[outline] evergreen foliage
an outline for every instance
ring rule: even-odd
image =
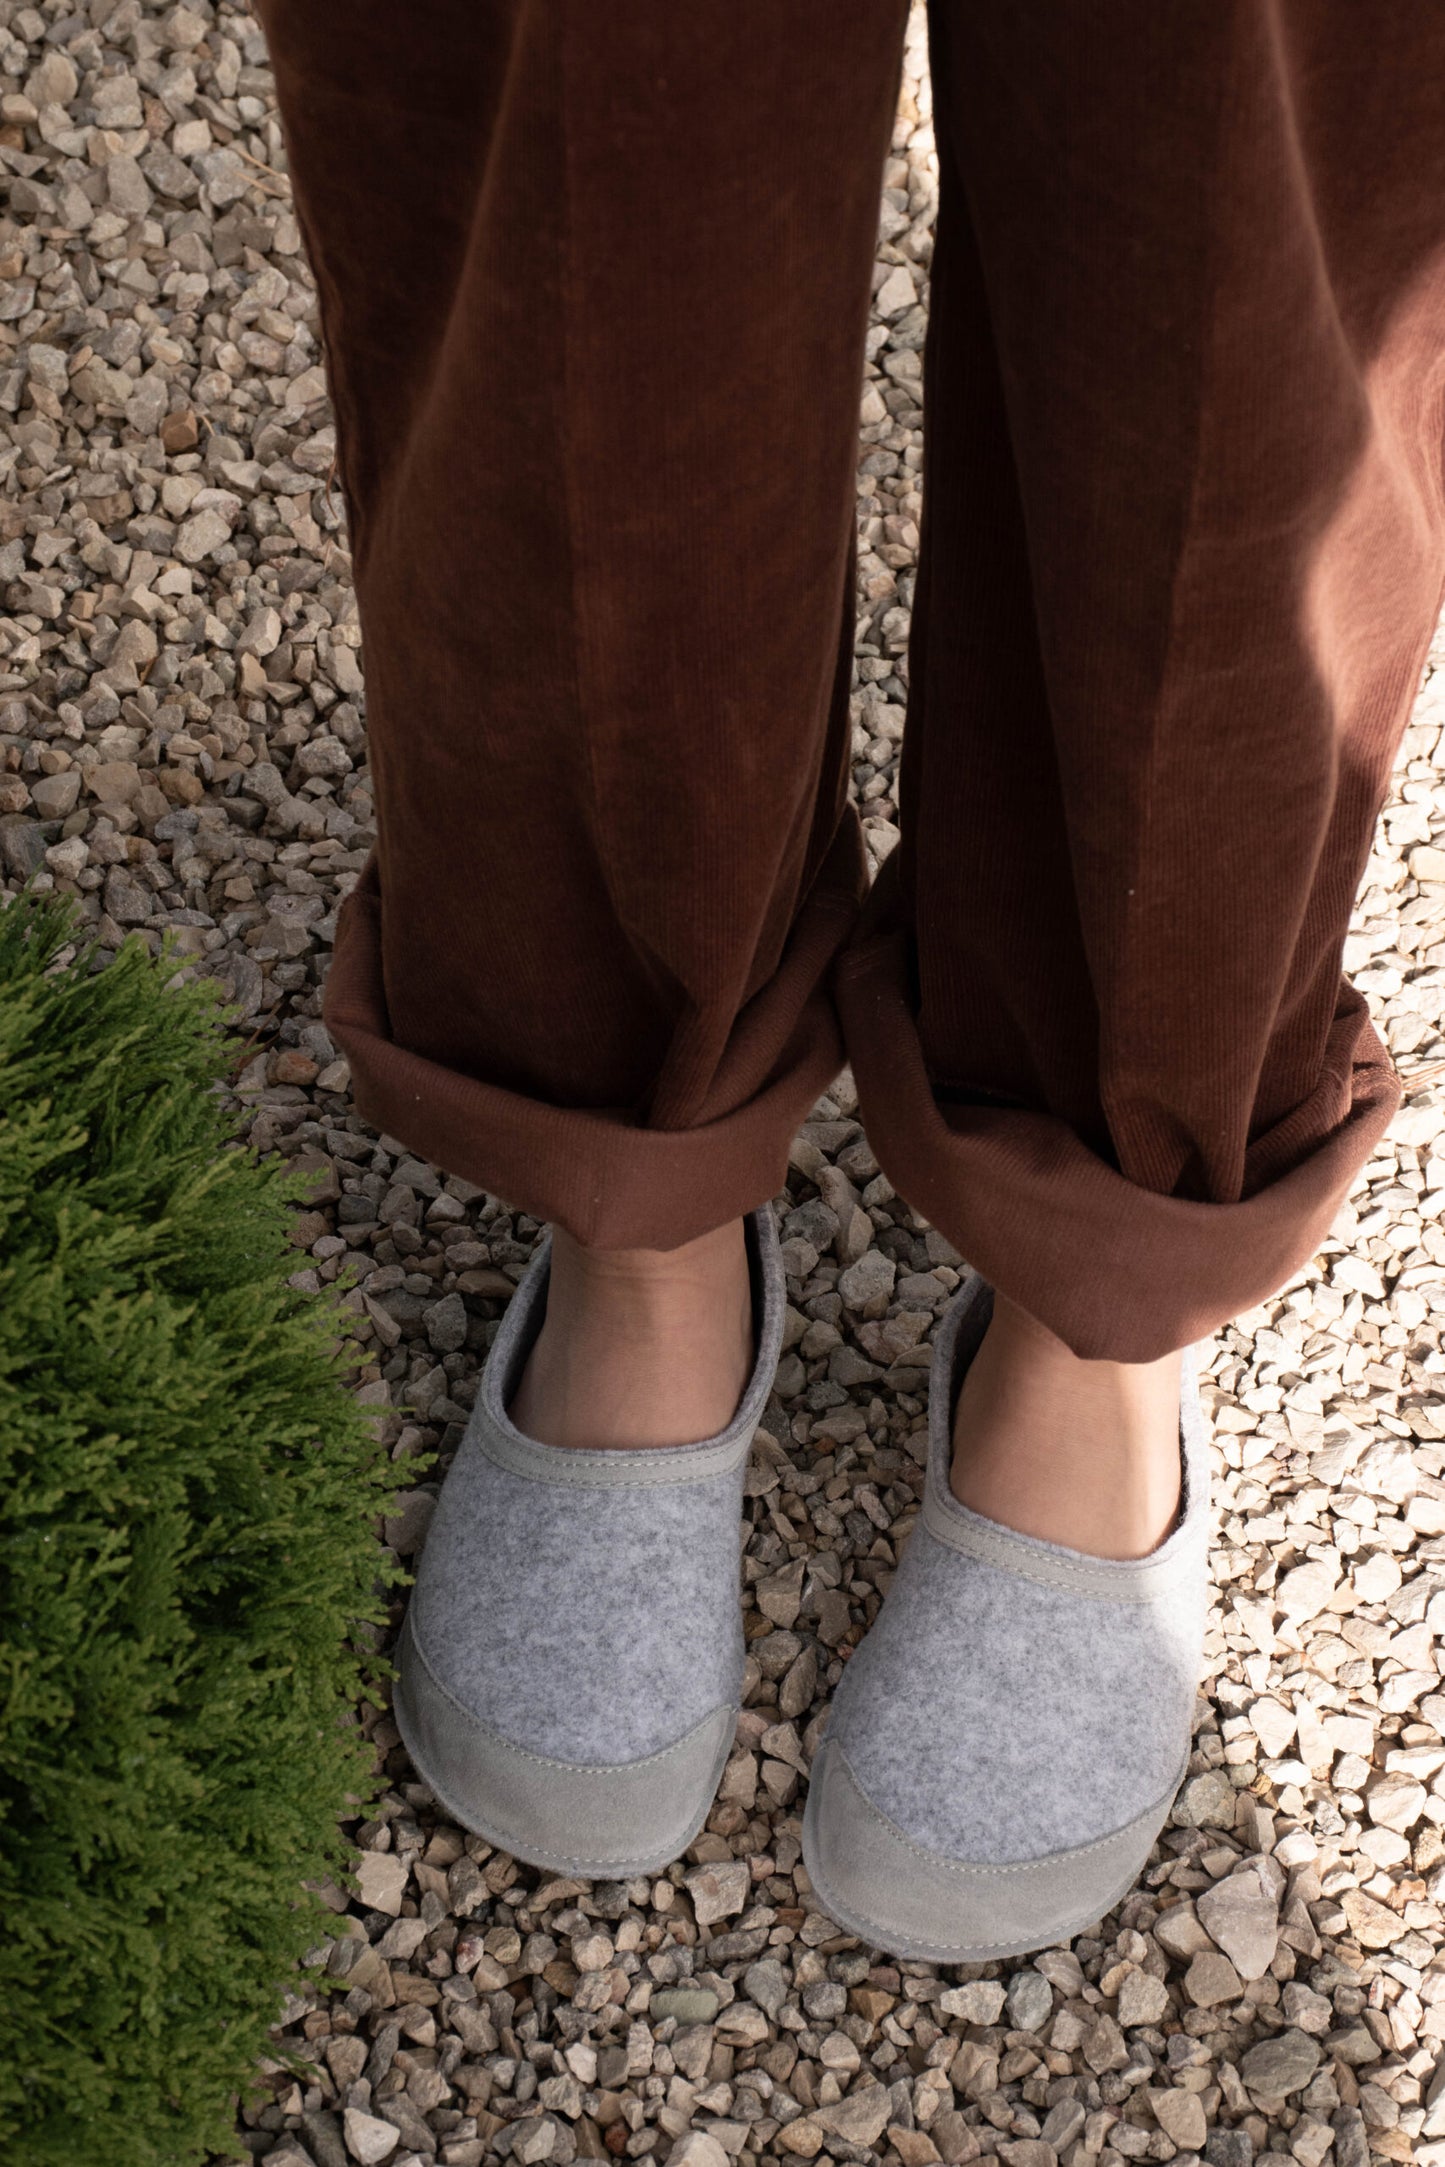
[[[336,1309],[288,1288],[295,1177],[236,1146],[217,1081],[236,1059],[209,985],[168,985],[175,965],[132,941],[101,971],[72,956],[77,925],[60,899],[23,897],[0,913],[0,1991],[0,2156],[17,2167],[177,2167],[212,2147],[232,2153],[233,2093],[246,2084],[298,1955],[323,1937],[324,1912],[301,1884],[345,1862],[336,1820],[371,1790],[370,1761],[351,1716],[365,1681],[347,1634],[378,1611],[376,1523],[390,1472],[339,1365]]]

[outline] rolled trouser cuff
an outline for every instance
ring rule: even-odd
[[[1399,1103],[1399,1081],[1373,1029],[1363,1017],[1356,1037],[1349,1112],[1315,1143],[1304,1142],[1291,1168],[1241,1201],[1216,1205],[1161,1194],[1132,1182],[1096,1154],[1058,1117],[1022,1109],[939,1103],[927,1072],[912,1002],[905,936],[890,931],[862,941],[839,958],[835,981],[841,1019],[871,1146],[896,1190],[947,1237],[980,1273],[1087,1359],[1150,1361],[1211,1335],[1223,1322],[1274,1293],[1320,1245],[1357,1172],[1369,1157]]]
[[[786,1179],[788,1152],[799,1125],[844,1064],[842,1040],[829,979],[830,964],[856,919],[862,849],[849,822],[840,837],[835,861],[842,877],[815,888],[773,982],[737,1019],[713,1097],[727,1100],[727,1074],[739,1079],[735,1106],[685,1129],[647,1128],[626,1111],[561,1107],[483,1080],[408,1049],[393,1036],[383,976],[382,897],[373,862],[342,908],[325,1000],[325,1021],[349,1061],[354,1102],[364,1118],[423,1158],[590,1245],[670,1249],[751,1211],[778,1193]],[[794,1011],[780,1030],[776,1018],[791,1004]]]

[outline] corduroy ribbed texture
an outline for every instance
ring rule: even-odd
[[[591,1242],[673,1246],[774,1193],[794,1126],[847,1050],[884,1169],[992,1280],[1085,1354],[1140,1359],[1180,1346],[1267,1291],[1310,1253],[1396,1099],[1389,1063],[1339,965],[1349,908],[1445,580],[1441,478],[1445,201],[1434,174],[1445,118],[1445,14],[1388,0],[1368,20],[1306,0],[938,5],[932,67],[942,178],[926,372],[926,505],[902,791],[903,841],[854,932],[863,861],[845,795],[853,462],[880,169],[890,130],[904,11],[900,0],[584,8],[572,0],[442,0],[416,11],[367,0],[263,0],[301,211],[320,284],[364,632],[380,841],[372,873],[344,911],[327,1009],[369,1116],[422,1152]]]

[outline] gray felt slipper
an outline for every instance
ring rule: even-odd
[[[817,1899],[842,1926],[893,1954],[946,1964],[1012,1956],[1066,1939],[1098,1920],[1133,1886],[1169,1811],[1187,1764],[1205,1617],[1209,1530],[1208,1459],[1192,1353],[1184,1356],[1181,1419],[1183,1494],[1179,1522],[1161,1546],[1140,1561],[1108,1561],[1016,1533],[961,1506],[949,1487],[952,1417],[961,1381],[992,1313],[991,1289],[968,1280],[937,1332],[932,1366],[929,1459],[923,1507],[877,1621],[846,1668],[812,1773],[802,1847]]]
[[[415,1767],[460,1823],[528,1862],[586,1877],[621,1878],[661,1869],[692,1842],[712,1803],[734,1736],[744,1661],[739,1579],[741,1489],[750,1444],[770,1393],[781,1346],[785,1290],[772,1211],[765,1206],[746,1222],[758,1342],[755,1368],[730,1425],[711,1440],[676,1448],[619,1451],[558,1449],[524,1436],[506,1414],[546,1308],[550,1245],[544,1242],[512,1300],[484,1370],[474,1412],[438,1501],[400,1643],[394,1712]]]

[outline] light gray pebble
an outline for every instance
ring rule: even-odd
[[[435,1352],[444,1354],[459,1351],[466,1342],[469,1321],[464,1300],[460,1294],[451,1293],[423,1311],[423,1320],[429,1345]]]
[[[1009,1983],[1007,1994],[1008,2019],[1017,2030],[1038,2031],[1047,2021],[1053,2009],[1053,1990],[1037,1970],[1026,1968],[1014,1974]]]
[[[892,1292],[896,1275],[896,1267],[892,1260],[876,1249],[870,1249],[839,1276],[838,1291],[845,1305],[851,1310],[861,1310],[870,1302],[888,1298]]]
[[[1318,2041],[1297,2029],[1289,2029],[1259,2042],[1244,2055],[1240,2064],[1240,2074],[1250,2091],[1267,2099],[1284,2098],[1300,2090],[1309,2082],[1320,2062],[1322,2051]]]

